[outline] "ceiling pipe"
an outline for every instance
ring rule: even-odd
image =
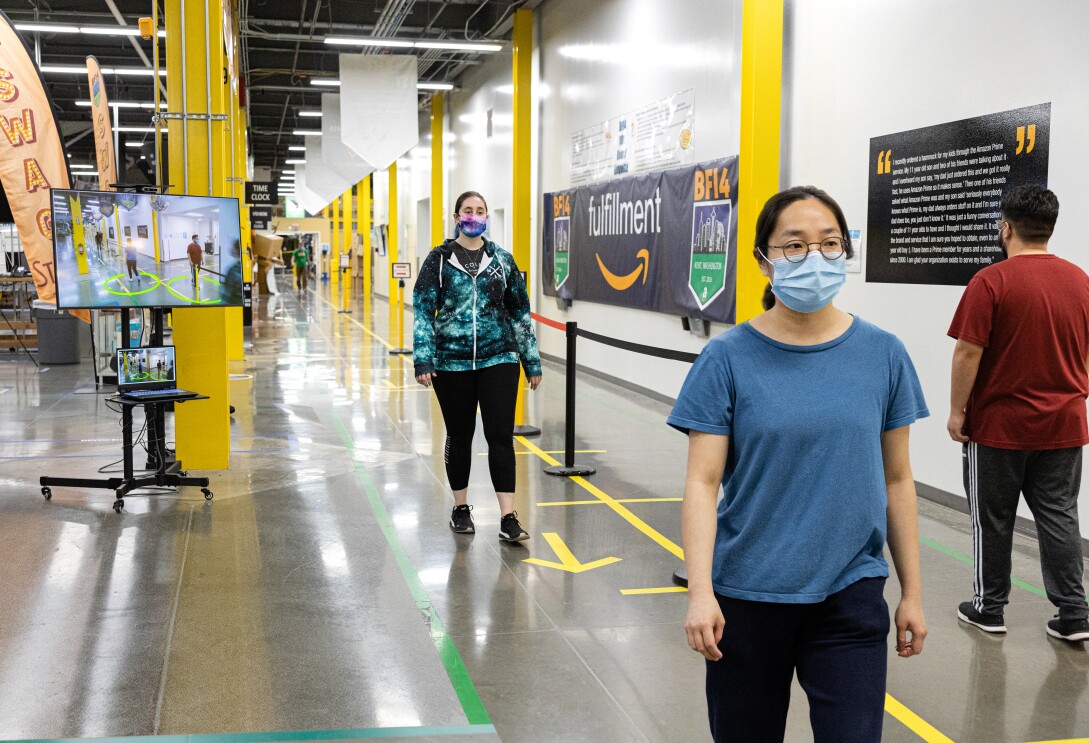
[[[129,36],[128,39],[140,58],[148,68],[154,68],[154,65],[144,52],[135,37]],[[106,0],[107,5],[120,26],[127,27],[127,23],[117,7],[114,0]],[[158,81],[163,99],[167,97],[166,89],[162,80]]]

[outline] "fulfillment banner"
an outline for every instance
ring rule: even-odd
[[[383,171],[418,143],[419,98],[417,89],[418,65],[416,56],[393,54],[385,55],[339,54],[341,141],[374,169]]]
[[[609,181],[544,195],[545,213],[542,256],[545,294],[563,298],[612,304],[727,323],[735,322],[736,252],[737,156],[677,169]]]
[[[1050,102],[1033,106],[873,138],[870,142],[870,160],[866,278],[868,282],[966,285],[977,271],[1003,257],[996,241],[1001,196],[1013,187],[1026,184],[1047,185],[1050,131]]]
[[[86,59],[96,151],[96,159],[98,170],[99,189],[103,191],[112,190],[113,184],[119,183],[114,146],[110,114],[105,84],[99,66],[95,57],[89,55]]]
[[[0,10],[0,145],[0,176],[35,283],[39,299],[48,302],[55,302],[55,280],[50,209],[50,191],[52,187],[69,188],[69,176],[67,161],[48,95],[28,49],[6,15]]]

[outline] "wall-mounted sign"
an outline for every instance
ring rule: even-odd
[[[270,205],[267,207],[251,207],[249,211],[250,220],[252,229],[257,230],[267,230],[270,226],[272,215],[272,209]]]
[[[245,201],[250,204],[255,205],[271,205],[277,203],[278,199],[278,184],[275,182],[259,182],[247,181],[245,185]]]
[[[406,262],[404,263],[391,263],[392,278],[401,279],[411,278],[411,263]]]
[[[867,282],[966,285],[978,270],[1003,257],[997,239],[1000,200],[1011,188],[1026,184],[1047,185],[1048,174],[1051,103],[1042,104],[873,138],[870,143],[866,278]]]

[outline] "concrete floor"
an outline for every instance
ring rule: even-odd
[[[349,739],[545,742],[708,741],[701,661],[683,641],[684,594],[624,591],[670,588],[680,539],[678,502],[682,487],[686,440],[663,424],[668,407],[591,378],[579,379],[577,459],[599,469],[582,483],[543,475],[544,458],[561,458],[563,435],[563,369],[547,363],[542,388],[529,395],[528,420],[544,429],[543,436],[519,443],[517,509],[533,540],[516,547],[496,540],[499,515],[482,456],[469,485],[478,534],[455,537],[446,526],[451,504],[443,470],[441,417],[433,395],[414,385],[410,358],[389,356],[386,304],[338,315],[323,298],[257,300],[253,345],[245,362],[234,363],[231,469],[209,473],[216,499],[206,503],[198,490],[128,497],[122,514],[111,511],[112,493],[55,488],[51,503],[39,495],[39,474],[85,476],[119,458],[120,431],[102,395],[75,392],[91,380],[90,364],[37,371],[24,356],[0,356],[0,690],[0,740],[205,734],[207,743]],[[971,592],[970,535],[966,516],[923,502],[921,523],[923,576],[930,637],[922,657],[890,660],[890,704],[884,727],[887,741],[1053,741],[1089,736],[1089,654],[1044,636],[1044,623],[1054,612],[1040,591],[1038,552],[1032,540],[1017,536],[1008,637],[994,638],[958,625],[954,607]],[[795,688],[787,740],[810,741],[804,695]],[[560,564],[556,546],[581,563],[618,558],[578,573],[524,561],[528,558]]]

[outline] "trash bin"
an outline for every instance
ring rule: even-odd
[[[35,307],[34,312],[37,325],[38,349],[38,358],[40,363],[53,365],[76,364],[80,362],[78,334],[81,324],[79,319],[67,313]]]

